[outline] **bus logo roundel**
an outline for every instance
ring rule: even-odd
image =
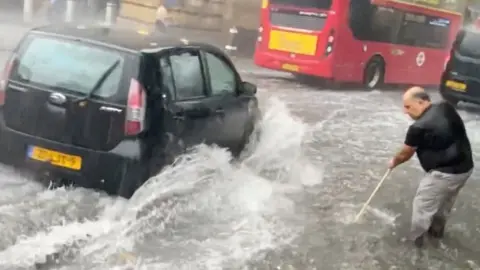
[[[424,66],[422,65],[424,64],[426,59],[425,54],[424,52],[419,52],[417,55],[416,59],[416,63],[418,67]]]

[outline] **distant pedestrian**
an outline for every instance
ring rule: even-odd
[[[161,32],[165,32],[167,29],[167,24],[169,12],[167,10],[164,5],[161,4],[157,9],[156,14],[155,26],[155,30]]]
[[[64,20],[66,5],[66,0],[50,0],[47,12],[47,16],[49,21],[53,23],[57,22],[61,22]]]
[[[471,147],[463,121],[453,106],[445,102],[433,104],[424,89],[419,87],[412,87],[406,91],[403,97],[404,111],[415,121],[408,129],[403,147],[390,162],[389,166],[390,170],[409,160],[415,152],[426,174],[420,182],[413,203],[410,237],[417,247],[422,247],[424,243],[424,237],[427,232],[432,237],[439,238],[443,237],[445,226],[448,218],[459,192],[471,175],[474,167]]]

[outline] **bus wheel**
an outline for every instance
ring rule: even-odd
[[[367,65],[364,72],[364,84],[367,89],[375,89],[382,85],[384,81],[384,73],[385,69],[384,66],[383,61],[378,58],[373,58]]]

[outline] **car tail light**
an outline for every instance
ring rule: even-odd
[[[6,64],[4,70],[0,79],[0,106],[3,106],[5,102],[5,96],[6,88],[8,84],[8,81],[12,71],[16,59],[17,58],[13,55]]]
[[[128,96],[126,113],[125,130],[125,135],[131,136],[136,135],[140,133],[144,130],[145,124],[146,102],[146,93],[144,88],[137,80],[132,78],[131,81]]]
[[[334,30],[332,29],[329,34],[328,39],[327,37],[327,42],[325,50],[325,56],[327,56],[331,54],[332,53],[335,39],[334,33],[335,34]]]
[[[450,55],[448,55],[445,60],[444,65],[444,70],[445,70],[450,59]]]

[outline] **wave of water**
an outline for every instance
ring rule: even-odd
[[[305,188],[320,184],[322,180],[322,170],[308,158],[306,145],[311,138],[311,127],[291,115],[285,104],[276,99],[269,99],[262,105],[264,114],[252,138],[252,143],[247,147],[240,160],[232,160],[230,153],[224,149],[202,145],[177,160],[174,166],[167,167],[158,175],[149,180],[129,201],[82,189],[69,189],[45,190],[28,179],[24,179],[7,170],[1,171],[0,194],[0,269],[30,269],[36,266],[42,269],[107,269],[145,269],[242,269],[247,261],[258,259],[264,251],[279,248],[290,243],[303,230],[302,215],[296,212],[295,196],[305,192]]]

